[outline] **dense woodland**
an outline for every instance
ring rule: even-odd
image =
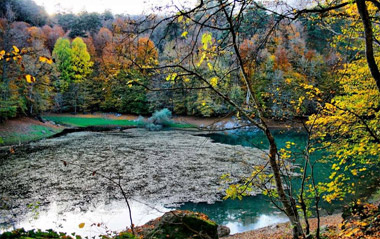
[[[178,21],[166,21],[155,28],[153,32],[143,31],[155,26],[165,16],[115,16],[108,12],[101,14],[83,12],[77,15],[68,12],[49,17],[44,10],[31,1],[2,1],[0,44],[3,57],[9,56],[9,60],[3,60],[1,69],[2,81],[1,120],[23,114],[34,116],[46,111],[61,112],[94,112],[98,111],[139,114],[148,114],[163,108],[167,108],[180,115],[214,116],[227,114],[233,110],[229,105],[210,93],[205,85],[189,78],[168,80],[164,73],[157,70],[142,70],[141,65],[152,67],[169,63],[181,57],[181,48],[192,43],[193,39],[183,32],[183,23]],[[259,9],[251,9],[244,18],[241,28],[240,45],[245,66],[249,72],[249,77],[257,79],[254,84],[269,117],[281,119],[290,117],[302,93],[296,88],[303,84],[312,84],[323,90],[330,89],[328,98],[339,92],[340,88],[332,77],[339,68],[338,64],[343,64],[354,57],[358,50],[346,50],[350,43],[342,41],[338,43],[340,48],[332,47],[337,37],[333,32],[344,31],[345,20],[333,21],[327,30],[322,21],[305,18],[290,22],[284,21],[278,25],[264,46],[257,46],[256,41],[266,35],[277,17]],[[230,77],[217,86],[236,102],[242,103],[246,100],[247,92],[236,72],[231,72]],[[225,58],[216,65],[204,62],[199,68],[212,68],[216,71],[231,65],[233,59]],[[316,112],[316,104],[311,100],[304,100],[300,108],[306,116]],[[208,33],[217,39],[224,39],[221,33],[210,28]],[[159,91],[148,91],[154,88],[177,88],[177,90]],[[40,61],[40,57],[52,58],[55,63]],[[253,63],[252,56],[259,50],[259,59]],[[33,75],[32,81],[28,82],[24,75]],[[134,79],[139,79],[139,84],[130,84]]]
[[[1,80],[0,121],[22,115],[37,116],[44,112],[111,112],[146,115],[166,107],[175,114],[207,117],[234,114],[262,130],[270,143],[268,161],[272,171],[265,170],[268,165],[258,167],[244,183],[232,185],[226,197],[242,197],[249,192],[248,188],[261,185],[264,194],[277,199],[283,206],[283,210],[292,223],[295,238],[310,233],[302,231],[299,214],[307,221],[313,210],[319,212],[318,201],[335,202],[353,194],[364,185],[352,183],[352,179],[378,172],[380,143],[380,74],[378,69],[379,55],[379,22],[380,2],[376,0],[335,1],[318,1],[308,9],[290,8],[287,12],[252,1],[225,1],[219,0],[199,1],[195,8],[179,10],[176,15],[123,16],[105,12],[101,14],[84,12],[79,14],[65,13],[50,16],[31,0],[5,0],[0,4],[0,40]],[[293,155],[291,149],[294,145],[290,142],[285,148],[278,148],[267,123],[268,118],[278,120],[301,120],[309,137],[302,155]],[[294,162],[298,156],[304,159],[302,189],[293,195],[284,188],[284,184],[291,183],[291,167],[285,162]],[[325,182],[314,182],[313,166],[322,161],[328,161],[334,171]],[[318,151],[328,152],[327,156],[312,162],[309,156]],[[269,181],[277,188],[264,188]],[[373,185],[377,185],[378,176]]]

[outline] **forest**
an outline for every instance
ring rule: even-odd
[[[239,180],[231,172],[219,175],[222,182],[228,185],[223,194],[224,199],[240,199],[254,195],[258,190],[282,212],[291,224],[288,236],[274,238],[380,238],[379,184],[380,144],[380,0],[313,0],[302,6],[287,1],[221,0],[199,0],[193,5],[177,7],[175,11],[144,15],[113,14],[109,9],[101,13],[84,11],[77,13],[63,11],[52,15],[32,0],[1,0],[0,7],[0,125],[23,116],[45,122],[44,115],[90,115],[96,113],[149,117],[150,123],[168,125],[168,117],[163,124],[158,112],[179,117],[192,117],[203,120],[232,117],[239,122],[237,128],[249,127],[259,131],[267,144],[264,153],[265,163],[252,166],[250,172]],[[352,215],[343,217],[342,226],[335,231],[321,228],[322,210],[325,204],[337,204],[344,212],[349,211]],[[303,141],[299,144],[290,140],[282,143],[272,125],[284,125],[290,122],[301,127]],[[129,199],[120,182],[110,176],[103,176],[120,189],[129,208]],[[62,159],[64,166],[75,166],[94,173],[99,172],[81,164]],[[328,174],[321,179],[317,172],[319,165],[328,168]],[[197,233],[194,237],[171,236],[170,238],[218,238]],[[138,234],[131,218],[129,228],[133,238]],[[339,203],[349,201],[352,207],[346,209]],[[310,225],[313,218],[317,218],[316,230]],[[147,236],[142,232],[140,238],[161,238]],[[133,130],[134,137],[143,137]],[[15,154],[13,147],[7,155]],[[369,199],[374,195],[378,197],[373,201]],[[0,165],[6,165],[5,159]]]
[[[111,12],[98,13],[62,14],[49,17],[43,9],[29,1],[4,1],[1,23],[2,84],[1,120],[21,115],[35,116],[47,111],[58,112],[115,112],[147,115],[165,107],[180,115],[193,115],[206,117],[224,115],[234,110],[227,103],[210,93],[205,84],[193,80],[189,77],[171,76],[153,68],[157,65],[167,65],[181,57],[181,49],[192,42],[194,38],[187,36],[195,33],[182,30],[188,25],[185,21],[170,21],[155,27],[155,22],[165,20],[160,16],[151,16],[150,22],[142,16],[129,17],[125,16],[113,16]],[[299,100],[303,90],[295,89],[303,84],[312,84],[321,90],[334,89],[335,92],[328,92],[327,97],[333,98],[340,91],[336,81],[328,78],[340,69],[337,65],[344,65],[360,51],[343,38],[338,41],[335,31],[345,31],[346,19],[330,20],[329,26],[332,30],[324,29],[322,20],[305,18],[289,22],[283,21],[271,32],[273,36],[258,50],[256,42],[268,34],[268,30],[277,21],[276,17],[263,10],[252,8],[245,17],[240,30],[244,34],[241,38],[240,49],[244,66],[249,70],[249,77],[256,79],[254,83],[260,100],[263,104],[267,117],[282,119],[294,117],[295,107],[301,111],[295,114],[308,116],[316,112],[317,105],[314,99]],[[218,89],[225,93],[231,99],[241,104],[246,101],[247,91],[233,70],[229,76],[218,84]],[[211,56],[197,54],[200,59],[209,59],[209,62],[198,62],[200,71],[220,71],[230,65],[233,60],[226,57],[216,63],[211,62]],[[202,30],[201,34],[206,33],[216,41],[223,39],[223,34],[212,29]],[[170,89],[166,91],[151,91],[155,88]],[[257,55],[258,59],[253,62],[253,55]],[[153,33],[146,31],[154,27]],[[219,81],[215,77],[212,83]],[[142,67],[150,68],[142,71]]]

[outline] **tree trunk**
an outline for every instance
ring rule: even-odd
[[[380,72],[379,70],[374,56],[373,41],[374,40],[373,35],[372,25],[370,19],[367,7],[365,0],[356,0],[356,4],[361,18],[363,23],[365,40],[366,50],[366,55],[367,61],[370,71],[372,75],[375,80],[378,90],[379,92],[380,90]]]
[[[268,140],[270,144],[269,159],[270,164],[273,172],[277,190],[279,195],[280,201],[282,202],[285,212],[289,219],[292,226],[293,234],[293,238],[296,239],[303,237],[303,232],[298,213],[295,205],[291,203],[291,201],[286,194],[284,188],[281,177],[281,174],[279,166],[276,160],[277,154],[277,146],[275,142],[274,138],[269,129],[266,127],[265,133]]]
[[[291,197],[286,195],[282,181],[280,167],[277,162],[277,145],[271,132],[265,122],[262,116],[262,107],[259,102],[256,98],[254,89],[252,85],[247,76],[247,74],[244,68],[244,64],[240,53],[238,40],[237,39],[237,33],[235,29],[234,21],[232,17],[233,14],[228,13],[224,4],[223,1],[219,0],[219,3],[229,24],[229,33],[231,34],[233,47],[235,52],[240,70],[242,74],[243,80],[247,87],[248,92],[254,104],[254,106],[257,110],[258,116],[262,122],[262,126],[261,128],[264,132],[270,144],[269,160],[274,176],[276,187],[281,203],[283,204],[284,210],[291,223],[293,232],[293,238],[297,239],[304,236],[304,235],[295,203],[293,202]],[[252,123],[254,120],[249,117],[249,119]],[[249,98],[248,100],[248,106],[249,104]]]

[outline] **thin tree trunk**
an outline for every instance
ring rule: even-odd
[[[370,71],[372,75],[375,80],[378,90],[380,91],[380,72],[374,56],[373,41],[374,40],[373,33],[372,25],[370,19],[369,14],[365,0],[356,0],[356,4],[361,18],[363,23],[365,40],[366,50],[366,55],[367,61]]]
[[[238,64],[242,74],[244,82],[247,86],[248,91],[253,101],[254,105],[257,110],[258,114],[262,124],[262,128],[270,144],[269,158],[269,162],[271,166],[274,176],[277,191],[279,195],[280,200],[283,204],[284,210],[291,223],[293,231],[293,238],[297,239],[304,236],[304,235],[295,203],[292,203],[291,198],[286,195],[283,184],[279,165],[277,162],[277,157],[278,151],[276,143],[274,138],[271,132],[265,122],[262,116],[262,108],[254,93],[254,89],[251,83],[248,79],[247,74],[244,69],[244,65],[240,52],[238,44],[237,35],[232,17],[227,11],[223,1],[219,0],[219,3],[229,24],[229,31],[232,38],[232,42],[235,53],[237,57]]]
[[[291,201],[286,195],[282,181],[280,170],[279,166],[276,160],[277,154],[277,146],[273,136],[267,127],[265,131],[266,136],[270,143],[269,160],[274,176],[276,184],[276,188],[278,192],[281,203],[282,202],[285,212],[289,219],[291,223],[293,232],[293,238],[296,239],[303,237],[303,232],[301,224],[299,218],[297,210],[294,205],[292,205]]]
[[[306,237],[309,237],[310,233],[310,226],[307,214],[307,207],[305,201],[304,194],[305,182],[307,173],[308,161],[309,160],[305,160],[305,164],[304,164],[302,180],[301,187],[300,198],[300,202],[303,213],[304,218],[306,226],[305,231],[306,229]],[[307,157],[306,155],[305,157]]]

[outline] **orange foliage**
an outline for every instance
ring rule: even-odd
[[[154,62],[158,57],[158,53],[153,42],[148,38],[147,37],[143,37],[138,40],[136,48],[137,52],[137,57],[136,61],[140,64],[145,65],[145,64],[152,65],[154,64]]]
[[[287,72],[291,67],[291,65],[287,56],[287,53],[285,49],[283,48],[281,48],[276,51],[275,56],[276,56],[275,61],[274,69],[279,69],[285,71],[283,72]]]
[[[83,38],[83,40],[87,47],[87,49],[92,58],[94,57],[96,53],[95,51],[95,47],[93,43],[93,38],[90,36],[91,37]]]

